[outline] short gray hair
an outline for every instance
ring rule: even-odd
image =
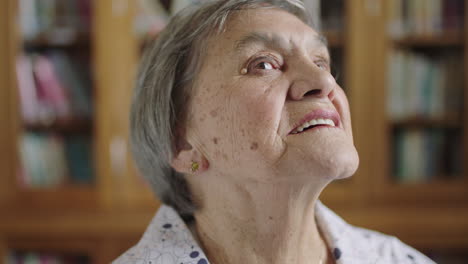
[[[184,136],[184,126],[187,116],[187,109],[193,84],[203,59],[203,43],[211,36],[225,30],[227,21],[235,11],[262,8],[276,8],[284,10],[294,15],[309,25],[313,26],[309,15],[305,10],[301,0],[209,0],[187,7],[172,17],[166,28],[161,32],[151,48],[146,51],[140,68],[132,103],[130,121],[131,148],[136,162],[142,174],[149,182],[153,190],[162,202],[175,208],[184,219],[192,218],[196,207],[193,202],[188,185],[183,174],[177,172],[170,166],[170,162],[174,155],[180,149],[177,145],[177,138]]]

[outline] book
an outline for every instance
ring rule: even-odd
[[[67,165],[69,169],[70,173],[70,181],[74,184],[88,184],[93,183],[94,178],[93,175],[93,167],[92,163],[93,157],[92,153],[91,140],[89,137],[79,136],[73,136],[67,138],[65,142],[65,146],[66,152],[65,151]]]
[[[19,0],[19,19],[21,32],[23,39],[27,41],[44,40],[51,43],[66,44],[71,43],[76,40],[79,34],[89,34],[91,26],[90,23],[90,4],[89,0]]]
[[[55,187],[64,184],[68,171],[65,155],[65,149],[63,139],[59,136],[27,132],[22,136],[20,144],[20,155],[23,174],[22,173],[21,183],[23,187],[46,188]]]
[[[77,255],[63,254],[59,252],[48,252],[24,251],[15,251],[10,252],[5,259],[6,264],[58,264],[67,263],[77,263],[84,264],[91,263],[90,257],[85,255]]]
[[[464,12],[464,0],[391,0],[387,14],[389,18],[388,27],[388,33],[391,37],[396,39],[411,36],[437,36],[447,32],[462,32],[463,28]]]
[[[69,98],[65,91],[63,85],[58,78],[56,71],[52,63],[47,56],[40,55],[36,55],[34,58],[34,67],[33,65],[34,72],[37,82],[38,89],[42,98],[41,99],[48,108],[52,114],[54,118],[63,118],[71,115],[70,103]]]
[[[91,88],[91,83],[89,75],[89,66],[83,66],[81,62],[73,60],[64,51],[56,51],[45,54],[20,55],[17,60],[16,66],[18,82],[18,88],[22,117],[26,124],[51,124],[58,120],[78,118],[83,119],[91,119],[93,111]]]
[[[61,51],[55,51],[48,54],[53,65],[56,70],[57,76],[60,81],[62,87],[69,96],[72,110],[72,116],[77,117],[90,117],[92,113],[91,96],[89,92],[89,83],[86,79],[88,78],[82,74],[80,76],[79,72],[65,52]]]
[[[40,107],[40,103],[38,99],[37,89],[34,78],[33,71],[32,62],[30,57],[23,55],[19,55],[17,59],[16,66],[16,71],[18,83],[19,97],[21,104],[21,112],[23,120],[30,123],[34,122],[38,120],[41,112]]]
[[[29,40],[33,39],[37,37],[40,31],[39,23],[38,18],[36,12],[36,6],[38,5],[37,0],[21,0],[18,2],[19,8],[19,12],[18,17],[22,36],[25,40]]]
[[[463,62],[461,58],[454,53],[430,55],[420,52],[412,52],[398,49],[391,52],[388,59],[387,74],[387,113],[391,120],[396,121],[410,119],[447,120],[453,121],[460,120],[460,114],[463,107]]]
[[[396,180],[401,183],[414,183],[427,182],[444,177],[443,180],[455,179],[462,176],[462,149],[460,131],[449,128],[437,128],[396,128],[393,133],[392,171]]]

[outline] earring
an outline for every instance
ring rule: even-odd
[[[192,173],[196,172],[199,168],[199,164],[196,162],[192,161],[191,167],[191,171]]]

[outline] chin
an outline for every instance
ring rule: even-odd
[[[335,151],[326,153],[322,153],[318,156],[313,157],[313,161],[309,163],[314,164],[314,168],[309,169],[322,172],[319,174],[315,174],[314,177],[322,177],[328,181],[332,181],[340,179],[344,179],[352,176],[356,171],[359,165],[359,157],[357,152],[354,146],[349,146],[342,148],[338,149]]]
[[[355,173],[358,168],[359,164],[359,157],[356,149],[353,146],[353,149],[348,152],[338,156],[340,165],[340,170],[333,174],[331,174],[335,176],[334,179],[343,179],[351,177]]]

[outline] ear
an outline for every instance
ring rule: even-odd
[[[203,154],[191,146],[188,142],[184,142],[183,147],[177,150],[171,162],[171,165],[177,172],[185,174],[198,174],[207,170],[209,166],[209,162],[208,161]],[[198,164],[198,169],[194,171],[192,170],[192,166],[193,162]]]

